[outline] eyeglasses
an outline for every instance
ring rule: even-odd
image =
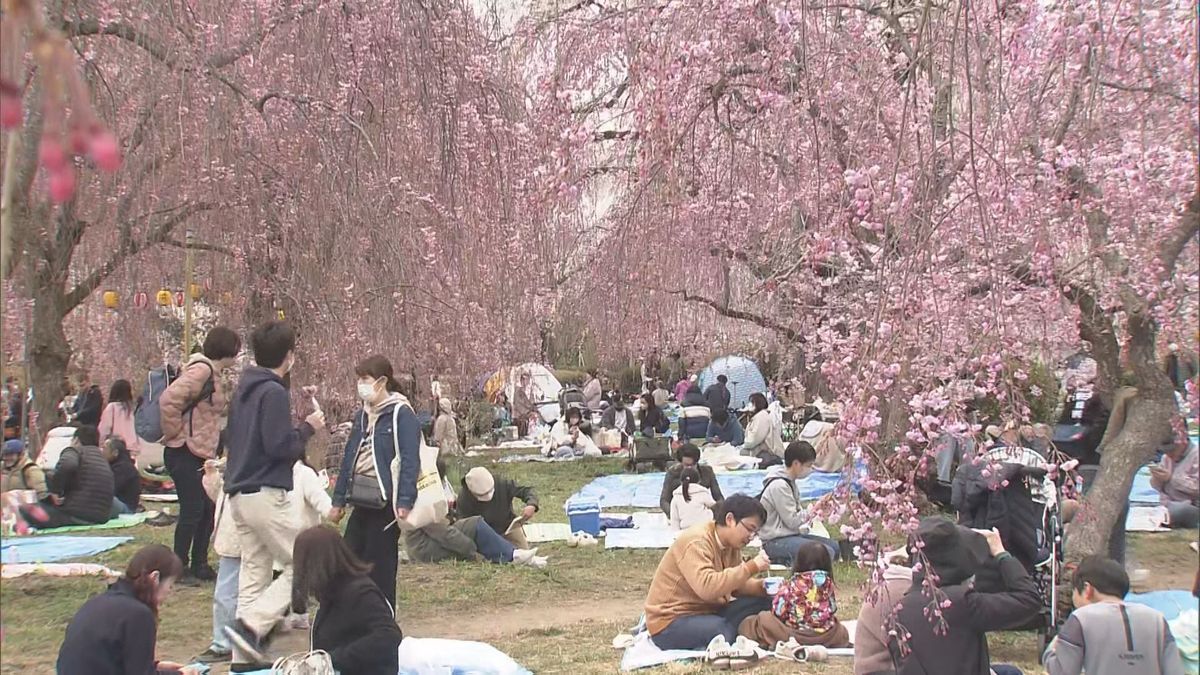
[[[736,523],[745,529],[752,537],[756,535],[758,531],[761,526],[754,526],[753,528],[748,525],[743,521],[740,520]]]

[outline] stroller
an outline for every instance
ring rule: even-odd
[[[1030,624],[1015,629],[1038,631],[1041,643],[1040,655],[1056,634],[1060,621],[1058,585],[1064,560],[1062,546],[1063,528],[1059,511],[1058,488],[1047,476],[1043,457],[1031,449],[1018,447],[998,447],[990,450],[973,462],[965,462],[959,466],[953,481],[951,503],[958,512],[960,525],[980,529],[997,528],[1007,550],[1023,564],[1037,586],[1043,598],[1043,609]],[[976,577],[976,587],[983,591],[1002,588],[1002,582],[995,570],[986,568]]]

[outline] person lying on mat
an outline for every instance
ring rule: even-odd
[[[394,610],[370,576],[371,565],[357,558],[338,532],[331,527],[317,526],[298,533],[293,548],[292,610],[298,611],[307,608],[310,598],[320,603],[311,627],[311,649],[327,652],[335,672],[359,675],[394,675],[399,669],[397,650],[404,636],[396,622]]]
[[[1129,578],[1122,565],[1102,556],[1088,556],[1083,559],[1072,576],[1073,604],[1075,608],[1043,655],[1044,668],[1049,675],[1081,675],[1084,671],[1089,675],[1181,675],[1185,672],[1177,644],[1162,613],[1146,605],[1125,603],[1123,599],[1130,590]]]
[[[58,656],[56,668],[58,673],[87,673],[91,675],[163,675],[168,673],[194,675],[199,672],[173,662],[155,660],[156,638],[159,608],[171,593],[183,570],[182,563],[169,548],[156,544],[143,547],[132,557],[123,576],[102,593],[86,601],[69,623]]]
[[[660,497],[660,507],[665,515],[671,517],[671,505],[675,492],[682,485],[681,476],[683,470],[690,467],[694,467],[698,470],[700,477],[698,484],[708,489],[714,501],[719,502],[724,498],[713,469],[699,464],[701,451],[695,444],[685,443],[678,452],[679,463],[670,467],[664,477],[664,482]]]
[[[115,489],[113,472],[99,449],[99,435],[96,426],[81,426],[76,431],[72,445],[63,450],[51,480],[50,493],[47,500],[37,505],[21,506],[21,513],[30,525],[40,530],[73,525],[101,524],[108,521],[112,512]]]
[[[522,525],[511,527],[516,518],[512,506],[513,499],[521,499],[525,505],[520,516],[526,521],[532,519],[540,507],[532,487],[519,485],[509,479],[496,479],[485,467],[474,467],[462,478],[462,488],[457,498],[456,506],[459,517],[481,516],[493,530],[505,537],[516,548],[529,549]]]
[[[1151,465],[1151,486],[1160,493],[1161,503],[1168,509],[1168,526],[1177,529],[1190,529],[1200,526],[1200,466],[1200,452],[1196,443],[1185,436],[1175,442],[1158,464]]]
[[[645,606],[646,625],[653,641],[660,649],[704,649],[715,636],[722,635],[730,644],[736,640],[739,626],[745,618],[771,608],[763,582],[754,575],[768,570],[770,563],[764,552],[743,563],[741,550],[752,540],[765,519],[763,507],[752,497],[736,493],[718,504],[714,511],[715,521],[698,525],[681,533],[667,551],[653,576]]]

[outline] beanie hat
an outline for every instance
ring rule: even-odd
[[[922,518],[915,535],[924,543],[922,551],[938,578],[938,586],[943,587],[961,584],[976,574],[990,556],[986,540],[982,535],[967,528],[960,526],[945,518],[937,516]]]
[[[22,440],[18,439],[10,439],[5,441],[3,447],[3,455],[19,454],[24,451],[24,445]]]
[[[485,468],[481,467],[476,467],[468,471],[464,479],[467,489],[480,501],[491,501],[495,492],[495,480],[491,473]]]

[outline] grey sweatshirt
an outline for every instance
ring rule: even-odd
[[[760,500],[767,513],[767,519],[758,532],[760,539],[764,541],[808,532],[809,513],[801,505],[794,481],[782,466],[777,465],[770,468],[764,478],[764,489]]]
[[[1044,668],[1051,675],[1079,675],[1085,671],[1089,675],[1184,675],[1182,660],[1165,618],[1160,612],[1144,605],[1109,602],[1100,602],[1077,609],[1068,617],[1057,637],[1044,654]]]

